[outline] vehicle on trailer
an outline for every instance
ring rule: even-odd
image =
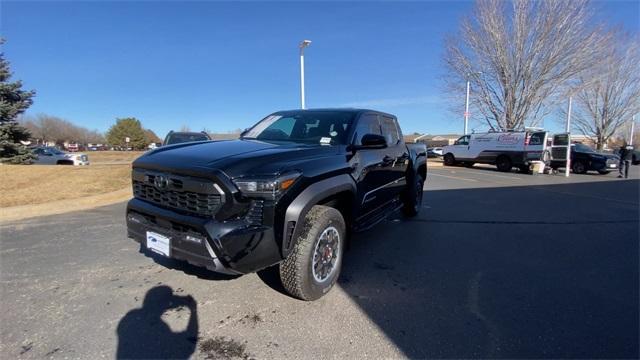
[[[442,155],[442,148],[427,148],[427,157],[430,158],[434,158],[441,157]]]
[[[83,165],[89,165],[90,163],[87,155],[82,153],[77,153],[71,154],[61,151],[54,147],[37,147],[33,149],[33,154],[37,157],[32,164],[41,165],[74,165],[78,166]]]
[[[273,113],[242,133],[240,139],[206,142],[184,143],[151,150],[133,162],[132,177],[134,198],[127,203],[127,235],[151,251],[223,273],[244,274],[277,265],[285,289],[294,296],[306,300],[318,299],[330,290],[338,278],[348,236],[353,231],[368,229],[400,208],[406,216],[414,216],[420,211],[424,184],[427,173],[425,144],[405,144],[396,116],[376,111],[353,109],[287,110]]]
[[[448,166],[462,165],[471,166],[476,163],[492,164],[496,166],[499,171],[508,172],[514,167],[518,168],[523,172],[528,172],[532,161],[548,161],[549,153],[546,148],[548,133],[542,129],[536,128],[528,128],[524,131],[475,133],[460,137],[454,144],[443,147],[443,154],[444,164]]]
[[[596,171],[602,175],[607,174],[618,169],[620,158],[619,156],[612,154],[599,153],[590,147],[581,143],[571,144],[571,157],[570,166],[573,173],[580,174],[585,174],[589,171]],[[551,166],[554,170],[558,170],[560,168],[565,168],[566,164],[565,160],[566,156],[562,156],[560,160],[551,159]]]
[[[441,157],[443,154],[443,149],[440,147],[436,147],[432,148],[427,148],[427,154],[429,158]]]

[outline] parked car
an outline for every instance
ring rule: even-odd
[[[240,139],[210,142],[185,143],[150,151],[133,162],[132,178],[134,198],[127,203],[127,234],[142,246],[163,256],[179,259],[219,272],[237,274],[254,272],[278,264],[283,287],[292,295],[305,300],[318,299],[331,289],[339,275],[348,233],[370,228],[400,208],[406,216],[415,216],[421,209],[424,182],[427,178],[426,149],[424,144],[405,144],[395,116],[377,111],[352,109],[284,110],[271,114],[243,133]]]
[[[620,159],[619,156],[611,154],[599,153],[585,144],[571,144],[571,169],[573,173],[580,174],[585,174],[589,171],[596,171],[601,174],[607,174],[618,169]],[[551,166],[555,171],[559,168],[564,168],[566,164],[564,160],[551,160]]]
[[[444,159],[444,165],[451,166],[461,164],[468,166],[478,163],[494,164],[499,171],[508,172],[515,166],[523,172],[528,172],[532,160],[545,160],[547,137],[547,132],[541,129],[529,129],[525,131],[511,132],[499,132],[477,133],[462,136],[452,145],[443,147]]]
[[[167,135],[162,145],[170,145],[188,142],[204,141],[208,141],[212,140],[209,135],[205,132],[178,132],[170,131]]]
[[[71,154],[63,152],[54,147],[38,147],[33,149],[33,152],[37,157],[33,164],[44,165],[89,165],[90,163],[87,155],[82,153],[77,153]]]

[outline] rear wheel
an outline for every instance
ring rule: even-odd
[[[496,162],[496,166],[499,171],[504,172],[510,172],[513,166],[511,161],[509,157],[502,155],[497,158]]]
[[[444,164],[447,166],[454,166],[456,163],[454,155],[450,153],[448,153],[444,155]]]
[[[587,172],[587,168],[583,161],[575,161],[572,165],[571,167],[573,172],[577,174],[584,174]]]
[[[408,217],[412,217],[416,216],[419,212],[422,206],[423,190],[424,182],[419,174],[414,177],[413,183],[408,187],[406,196],[403,202],[403,211],[404,215]]]
[[[317,300],[330,290],[336,282],[340,272],[346,233],[346,227],[343,217],[339,211],[331,207],[316,205],[307,214],[304,221],[302,234],[298,237],[295,245],[289,256],[279,266],[281,281],[286,290],[293,296],[303,300]]]

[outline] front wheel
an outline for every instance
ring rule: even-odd
[[[289,294],[300,299],[309,301],[318,299],[327,293],[333,286],[337,280],[340,272],[346,234],[346,226],[340,211],[330,207],[317,205],[312,207],[304,219],[303,232],[296,240],[295,246],[290,254],[279,266],[280,277],[283,285]]]
[[[412,217],[416,216],[419,212],[422,206],[423,193],[424,181],[420,175],[415,175],[412,184],[409,184],[407,193],[403,202],[403,211],[404,215],[408,217]]]
[[[583,161],[575,161],[571,166],[574,173],[579,174],[586,174],[587,172],[587,168]]]

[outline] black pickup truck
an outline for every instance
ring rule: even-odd
[[[132,165],[133,199],[129,201],[126,212],[128,236],[154,252],[223,273],[242,274],[253,272],[278,264],[283,285],[291,295],[304,300],[318,299],[330,290],[339,276],[346,241],[351,232],[370,228],[392,212],[401,209],[406,216],[415,216],[420,210],[426,173],[426,147],[422,144],[405,144],[395,116],[377,111],[354,109],[320,109],[275,112],[243,132],[239,140],[193,142],[161,147],[138,158]]]

